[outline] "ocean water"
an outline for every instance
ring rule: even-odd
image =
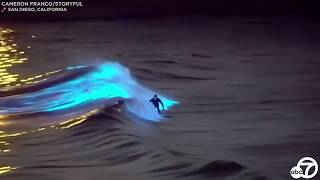
[[[11,180],[99,180],[146,179],[150,180],[191,179],[247,180],[290,179],[289,171],[302,157],[309,156],[320,161],[320,123],[318,119],[320,103],[320,55],[319,50],[320,44],[319,27],[315,20],[304,18],[200,17],[182,17],[176,18],[142,19],[138,20],[17,23],[1,24],[0,73],[0,179]],[[159,94],[166,106],[164,113],[168,118],[159,117],[148,101],[155,93]],[[126,100],[126,108],[120,111],[111,107],[119,99]]]

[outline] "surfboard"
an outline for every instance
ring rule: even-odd
[[[169,115],[161,115],[162,117],[167,118],[173,118],[173,116]]]

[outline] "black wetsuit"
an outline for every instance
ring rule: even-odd
[[[152,98],[151,100],[150,98],[150,103],[151,101],[156,108],[159,114],[160,114],[159,103],[161,104],[164,109],[164,105],[162,101],[158,98]]]

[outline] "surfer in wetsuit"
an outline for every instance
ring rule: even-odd
[[[117,112],[121,112],[124,108],[125,106],[125,102],[122,100],[120,100],[116,102],[117,103],[112,106],[114,110],[119,111]]]
[[[159,102],[162,106],[163,110],[164,110],[164,105],[162,101],[156,96],[158,95],[154,95],[152,99],[150,99],[150,103],[151,101],[153,105],[154,105],[160,115],[160,113]]]
[[[104,107],[103,110],[105,112],[111,112],[116,111],[120,113],[125,108],[125,104],[124,100],[119,100],[117,101],[112,105],[109,104]]]

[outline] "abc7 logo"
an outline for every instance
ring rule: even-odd
[[[293,167],[290,172],[291,176],[295,179],[302,178],[300,177],[307,179],[313,178],[317,173],[318,171],[318,165],[316,161],[312,158],[308,157],[304,157],[306,158],[302,158],[298,163],[297,166]],[[304,173],[301,167],[306,167],[305,171]],[[311,168],[314,168],[313,172],[309,172]]]

